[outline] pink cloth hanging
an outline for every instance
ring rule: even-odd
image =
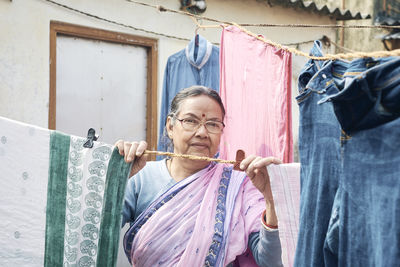
[[[235,26],[224,27],[222,34],[220,54],[220,89],[221,97],[226,109],[225,127],[220,146],[220,157],[224,159],[234,159],[237,149],[243,149],[247,155],[253,154],[264,157],[271,156],[277,157],[287,163],[293,161],[293,148],[291,118],[291,53],[283,50],[278,49],[243,32]]]

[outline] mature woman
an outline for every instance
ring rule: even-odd
[[[146,155],[143,154],[147,146],[146,142],[125,142],[120,140],[116,144],[121,155],[124,155],[127,162],[133,162],[131,174],[134,176],[128,182],[124,204],[122,225],[130,221],[131,226],[124,238],[125,251],[131,263],[135,266],[237,266],[257,266],[282,266],[281,257],[281,249],[277,227],[277,219],[266,166],[272,163],[281,163],[278,159],[249,156],[240,163],[241,171],[232,170],[232,166],[176,157],[160,161],[146,162]],[[183,90],[173,99],[170,113],[167,118],[166,129],[168,136],[172,141],[174,153],[211,157],[216,156],[224,126],[223,122],[225,111],[221,99],[215,91],[201,86],[195,86]]]

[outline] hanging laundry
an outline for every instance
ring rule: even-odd
[[[400,59],[391,57],[377,59],[373,58],[361,58],[349,62],[340,60],[320,62],[309,60],[299,78],[299,86],[300,94],[297,98],[300,108],[300,138],[299,143],[301,166],[301,199],[299,240],[296,255],[295,266],[396,266],[400,260],[400,225],[400,213],[396,212],[400,204],[400,154],[398,148],[400,144],[400,116],[398,109],[400,102]],[[321,43],[316,41],[310,54],[322,57]]]
[[[278,219],[280,238],[282,249],[282,261],[284,266],[293,266],[299,227],[299,216],[300,194],[300,163],[289,163],[291,164],[270,165],[267,167],[271,183],[271,188],[274,198],[275,207]]]
[[[114,266],[117,260],[122,204],[129,167],[113,146],[95,141],[93,148],[84,148],[85,139],[21,123],[0,117],[0,237],[0,266],[101,266]]]
[[[313,81],[312,77],[322,68],[321,74],[317,76],[323,82],[330,69],[323,69],[324,61],[318,61],[310,60],[304,67],[299,77],[298,88],[299,86],[299,95],[297,99],[299,106],[300,119],[299,122],[299,151],[301,167],[301,192],[300,215],[300,226],[295,261],[295,266],[324,266],[323,248],[334,198],[338,187],[338,178],[341,174],[339,166],[340,164],[340,137],[341,133],[339,124],[335,118],[332,105],[318,105],[316,104],[323,96],[324,89],[319,84],[309,89],[309,82]],[[322,56],[321,42],[317,40],[310,53],[312,56]]]
[[[243,32],[235,26],[224,27],[222,35],[220,60],[221,64],[221,97],[226,109],[225,128],[221,139],[220,152],[221,158],[228,159],[235,158],[235,154],[238,149],[244,150],[248,155],[253,154],[263,157],[274,156],[286,162],[293,162],[293,151],[291,117],[291,53],[283,50],[279,50]]]
[[[165,126],[166,118],[168,114],[172,100],[179,91],[185,88],[195,85],[200,85],[208,87],[219,92],[219,84],[220,80],[219,73],[219,47],[213,45],[203,37],[198,34],[198,41],[195,36],[186,47],[186,48],[172,55],[168,59],[167,64],[165,69],[160,114],[159,140],[157,150],[162,151],[167,151],[168,145],[168,138],[163,138],[163,134]]]

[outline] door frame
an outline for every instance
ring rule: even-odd
[[[157,142],[157,89],[157,63],[158,40],[150,38],[95,28],[73,24],[57,21],[50,21],[50,79],[49,102],[48,128],[54,130],[56,127],[56,59],[57,37],[59,35],[63,35],[110,42],[115,43],[139,46],[146,48],[147,54],[147,72],[146,105],[146,141],[150,150],[156,150]]]

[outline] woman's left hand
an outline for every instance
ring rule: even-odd
[[[283,163],[279,159],[272,157],[263,158],[258,156],[251,155],[247,157],[242,161],[240,165],[240,169],[246,172],[247,176],[249,177],[253,184],[263,195],[267,203],[269,202],[273,203],[273,197],[271,189],[269,175],[266,167],[271,164],[279,164]]]

